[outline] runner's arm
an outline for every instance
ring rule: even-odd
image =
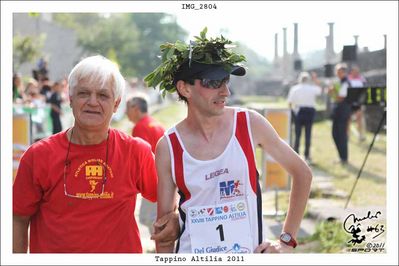
[[[178,214],[175,212],[176,208],[176,201],[177,191],[176,186],[172,179],[171,164],[169,149],[166,138],[162,137],[158,143],[156,149],[156,165],[158,176],[158,187],[157,191],[158,195],[157,208],[157,220],[154,224],[154,235],[152,235],[152,239],[156,241],[156,249],[158,253],[173,253],[174,249],[174,244],[179,234],[180,229],[179,228]]]
[[[274,158],[292,177],[292,183],[287,215],[282,231],[290,233],[292,237],[296,238],[308,199],[309,195],[312,177],[312,173],[309,167],[287,143],[280,138],[275,130],[265,118],[255,111],[250,111],[250,120],[253,138],[255,146],[261,146],[264,151]]]

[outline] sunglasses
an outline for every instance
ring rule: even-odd
[[[204,79],[199,79],[200,81],[201,86],[206,87],[204,88],[214,89],[218,89],[223,86],[221,85],[228,84],[229,80],[229,77],[227,77],[225,78],[220,80]]]

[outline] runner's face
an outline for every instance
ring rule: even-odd
[[[225,107],[227,102],[227,98],[230,94],[227,83],[223,83],[220,88],[216,89],[212,89],[202,86],[200,80],[195,80],[195,84],[193,86],[191,101],[194,106],[199,109],[201,113],[212,115],[219,115],[223,114],[224,107]]]
[[[108,129],[112,115],[117,110],[120,100],[115,100],[113,89],[113,85],[111,81],[106,82],[103,87],[99,81],[90,81],[86,79],[81,79],[78,83],[73,92],[70,98],[71,107],[75,118],[75,122],[83,128],[94,129]]]

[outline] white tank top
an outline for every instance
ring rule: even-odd
[[[233,130],[230,140],[226,148],[217,158],[210,160],[197,160],[188,153],[175,126],[166,132],[171,158],[172,175],[180,196],[179,208],[181,232],[176,249],[176,253],[251,253],[262,241],[262,217],[261,194],[256,167],[253,144],[248,111],[244,109],[235,108]]]

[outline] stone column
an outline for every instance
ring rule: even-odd
[[[275,33],[275,45],[274,43],[275,47],[274,60],[274,62],[276,62],[278,61],[278,33]]]
[[[329,27],[329,34],[326,38],[326,61],[327,63],[331,63],[333,62],[335,57],[334,46],[334,36],[333,29],[334,23],[328,23]]]
[[[294,49],[293,53],[294,59],[298,59],[299,58],[298,45],[298,23],[294,23]]]
[[[358,41],[359,35],[355,35],[353,36],[355,41],[355,45],[358,46]]]
[[[329,55],[329,49],[330,51],[329,43],[329,36],[325,36],[326,41],[325,52],[325,60],[327,64],[331,62],[328,61],[330,60]]]
[[[329,40],[330,44],[331,54],[335,54],[334,49],[334,35],[333,31],[334,23],[330,22],[329,24],[328,22],[329,28],[329,36],[330,36]]]
[[[288,60],[287,43],[287,29],[285,26],[283,29],[283,50],[282,67],[282,74],[284,79],[287,78],[289,69],[288,66]]]

